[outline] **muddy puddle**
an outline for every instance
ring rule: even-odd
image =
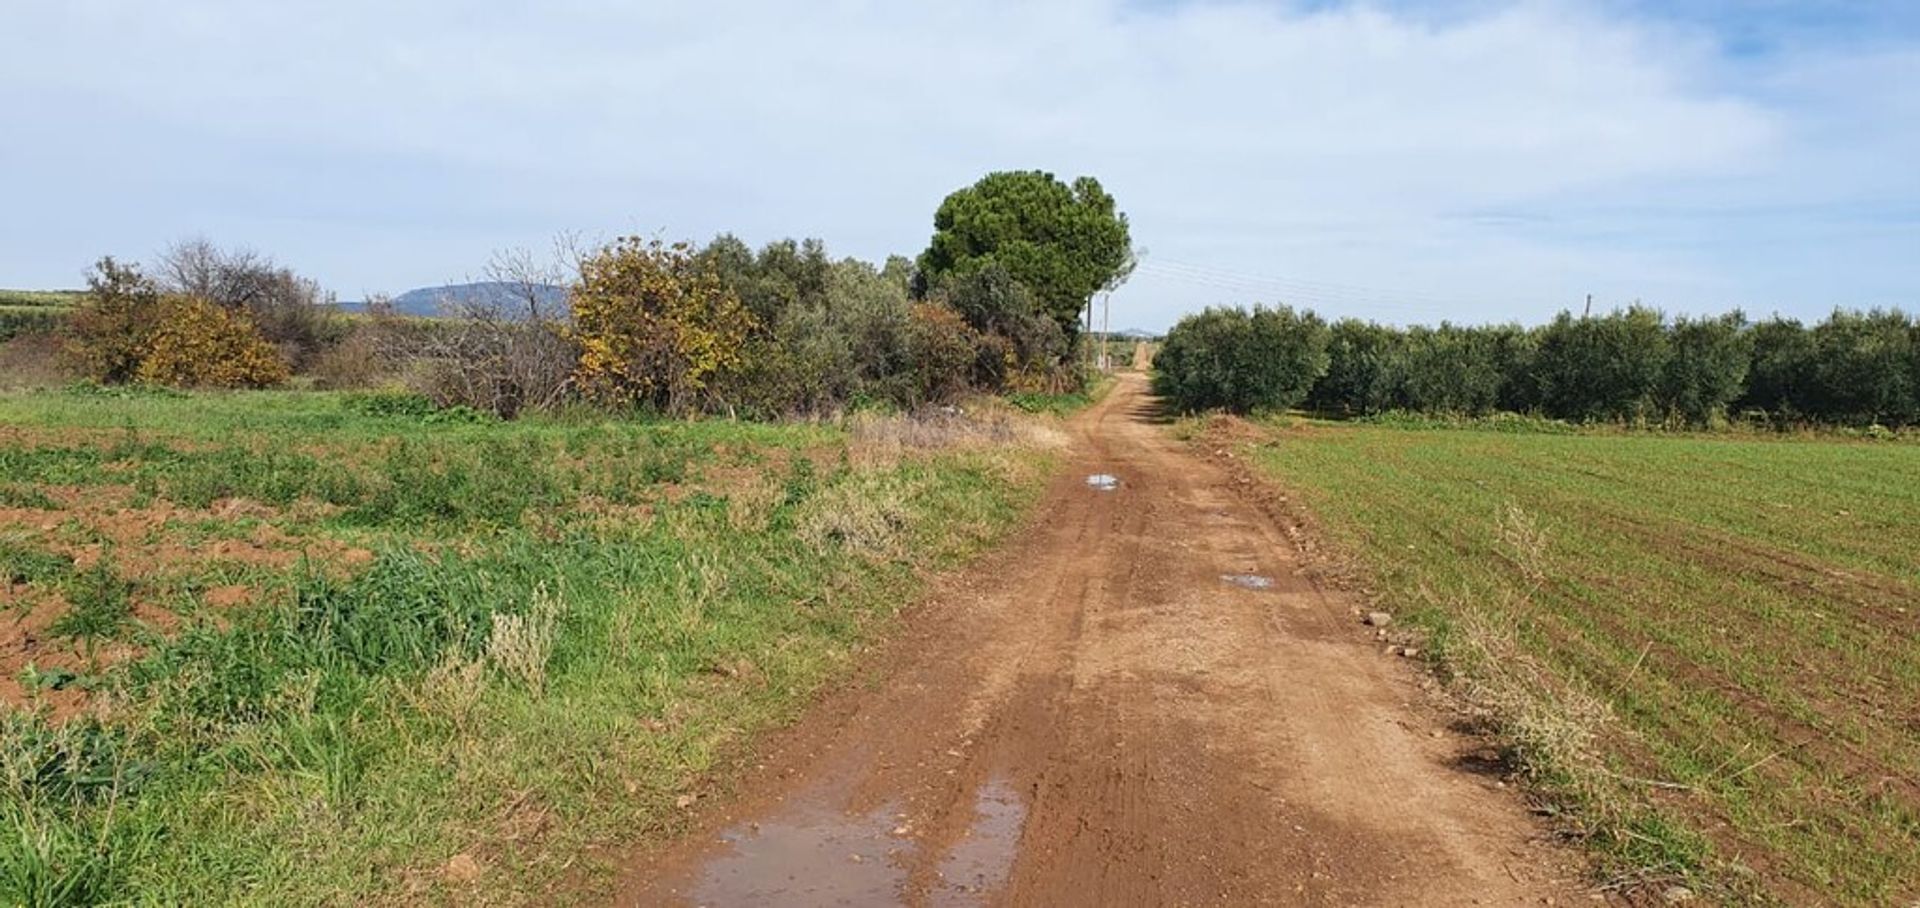
[[[796,795],[771,816],[732,827],[721,834],[722,847],[694,870],[694,877],[674,889],[690,904],[718,908],[733,906],[890,906],[906,904],[909,877],[926,846],[911,837],[911,819],[892,802],[866,813],[844,811],[845,789],[835,785]],[[923,904],[939,906],[977,906],[1007,881],[1026,816],[1026,803],[1007,781],[996,776],[975,790],[974,816],[965,834],[937,857],[937,875]]]
[[[1121,481],[1114,475],[1103,473],[1088,475],[1085,481],[1090,488],[1099,491],[1111,491],[1117,489]]]
[[[986,894],[996,891],[1006,883],[1026,817],[1026,803],[1004,778],[994,777],[977,790],[974,821],[964,837],[952,846],[939,865],[940,885],[929,902],[937,906],[963,906],[983,903]]]
[[[1246,589],[1255,590],[1263,590],[1270,589],[1273,585],[1273,581],[1270,577],[1254,574],[1224,574],[1219,577],[1223,582]]]

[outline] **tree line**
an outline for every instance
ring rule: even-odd
[[[1738,418],[1782,425],[1906,426],[1920,424],[1920,323],[1899,310],[1837,310],[1815,325],[1780,316],[1752,323],[1739,311],[1719,316],[1667,318],[1653,309],[1637,306],[1595,317],[1563,312],[1546,325],[1395,327],[1350,318],[1328,324],[1314,313],[1285,307],[1215,308],[1182,319],[1155,356],[1156,388],[1181,410],[1224,409],[1239,412],[1305,407],[1329,415],[1371,415],[1394,410],[1469,417],[1504,411],[1582,422],[1601,421],[1703,427]]]
[[[996,172],[948,196],[937,209],[929,247],[915,261],[896,255],[881,264],[831,256],[820,240],[778,240],[756,249],[726,233],[703,245],[629,236],[581,249],[567,243],[549,260],[518,252],[496,256],[487,273],[512,300],[466,304],[438,319],[405,318],[374,299],[365,318],[342,316],[318,284],[259,254],[196,240],[174,245],[150,268],[103,258],[64,335],[68,360],[91,381],[196,387],[268,387],[297,379],[324,388],[406,386],[445,406],[465,406],[502,416],[577,404],[674,414],[717,413],[762,417],[820,414],[862,404],[916,408],[975,392],[1069,392],[1084,383],[1074,352],[1080,342],[1078,313],[1095,292],[1124,281],[1133,264],[1128,223],[1111,196],[1090,176],[1067,183],[1043,171]],[[565,305],[553,304],[555,286],[564,288]]]

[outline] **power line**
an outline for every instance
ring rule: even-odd
[[[1180,282],[1270,298],[1276,301],[1298,305],[1315,305],[1331,309],[1364,306],[1390,309],[1419,314],[1444,314],[1449,310],[1473,304],[1462,301],[1421,300],[1394,296],[1386,292],[1369,292],[1358,288],[1331,290],[1307,287],[1283,280],[1261,280],[1170,268],[1153,267],[1144,262],[1140,267],[1140,273]]]
[[[1272,287],[1324,298],[1398,302],[1455,306],[1480,304],[1484,301],[1420,291],[1392,290],[1354,285],[1255,274],[1216,267],[1170,260],[1155,259],[1142,263],[1142,267],[1167,276],[1200,278],[1252,287]]]
[[[1172,270],[1150,269],[1147,273],[1166,279],[1252,294],[1271,296],[1291,301],[1309,301],[1348,304],[1364,303],[1427,312],[1450,307],[1434,301],[1399,299],[1384,293],[1374,294],[1355,291],[1329,291],[1270,281],[1254,281]]]

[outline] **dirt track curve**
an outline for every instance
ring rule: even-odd
[[[684,840],[636,860],[617,897],[623,905],[1508,905],[1570,903],[1565,857],[1554,852],[1516,799],[1455,764],[1473,743],[1442,731],[1404,663],[1382,654],[1342,599],[1323,593],[1301,575],[1293,549],[1260,508],[1236,495],[1230,478],[1154,426],[1143,378],[1129,375],[1101,403],[1074,419],[1070,465],[1053,481],[1036,522],[1001,551],[942,583],[860,681],[827,696],[795,728],[777,735],[742,792],[714,805]],[[1118,476],[1118,490],[1095,491],[1084,480],[1095,472]],[[1272,579],[1264,590],[1228,581],[1238,574]]]

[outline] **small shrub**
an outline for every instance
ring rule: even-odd
[[[89,289],[83,303],[76,309],[68,323],[67,353],[81,373],[96,382],[119,385],[134,380],[147,351],[148,341],[161,313],[161,295],[156,285],[132,265],[122,265],[110,256],[101,258],[88,278]]]
[[[664,412],[687,413],[697,409],[712,382],[739,367],[747,339],[756,321],[710,260],[696,257],[691,246],[625,237],[582,259],[579,280],[572,289],[574,339],[580,351],[574,380],[586,395],[607,404],[649,406]]]
[[[980,335],[952,308],[938,303],[920,303],[911,307],[907,332],[907,347],[911,369],[911,399],[901,402],[910,406],[947,402],[957,398],[969,390],[981,343]]]
[[[460,404],[445,406],[422,394],[402,391],[382,391],[348,395],[341,403],[346,410],[361,415],[412,420],[427,424],[480,424],[495,421],[495,414]]]
[[[430,329],[412,334],[413,342],[409,355],[416,363],[407,383],[442,409],[461,407],[503,418],[512,418],[524,411],[550,409],[562,403],[572,390],[579,349],[554,323],[514,321],[493,308],[473,307]]]
[[[337,342],[322,348],[312,355],[308,369],[316,388],[338,390],[369,388],[390,380],[394,377],[393,365],[375,332],[360,325]]]
[[[320,351],[338,343],[348,332],[347,324],[335,311],[332,298],[316,282],[274,262],[271,258],[247,249],[221,249],[202,237],[176,242],[161,254],[155,267],[167,292],[206,301],[245,319],[256,328],[259,336],[293,367],[309,368]]]

